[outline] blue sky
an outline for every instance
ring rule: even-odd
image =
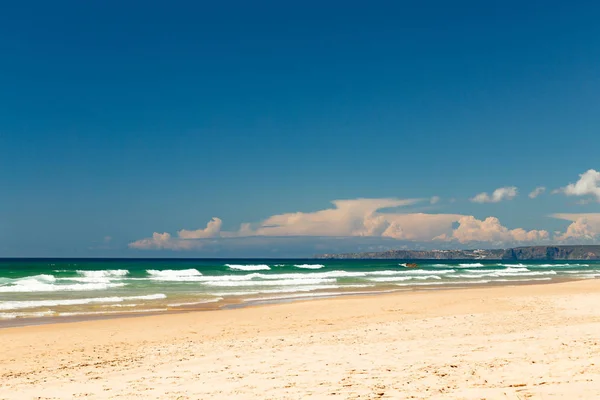
[[[600,229],[598,179],[590,170],[599,170],[598,149],[600,126],[600,5],[595,2],[503,1],[303,2],[293,6],[284,2],[138,2],[24,1],[4,6],[0,19],[0,256],[299,256],[328,251],[407,247],[491,247],[537,243],[596,243]],[[473,202],[476,194],[514,187],[500,192],[500,202]],[[332,200],[379,199],[346,203],[341,211],[317,213],[334,207]],[[548,189],[533,200],[527,194],[540,185]],[[221,222],[200,233],[215,216]],[[183,239],[178,231],[196,231]],[[403,203],[390,209],[373,206]]]

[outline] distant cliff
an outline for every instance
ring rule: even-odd
[[[520,247],[507,249],[475,250],[392,250],[381,252],[371,252],[336,254],[327,254],[317,255],[316,258],[323,259],[401,259],[405,260],[414,259],[438,259],[442,260],[453,259],[459,259],[464,260],[471,259],[494,260],[600,260],[600,246],[590,245],[582,245],[578,246],[540,246]]]

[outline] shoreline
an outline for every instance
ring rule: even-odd
[[[92,397],[97,398],[129,398],[136,397],[168,399],[220,398],[247,399],[282,398],[327,398],[335,394],[340,398],[433,398],[437,399],[536,398],[549,395],[570,400],[575,392],[582,398],[597,398],[600,394],[600,366],[593,363],[600,355],[600,314],[596,306],[600,300],[600,279],[549,284],[485,287],[450,290],[410,291],[372,296],[352,296],[206,312],[172,313],[133,318],[95,320],[64,324],[50,324],[3,329],[0,334],[0,398],[7,399]]]
[[[80,322],[101,320],[124,319],[175,314],[241,309],[292,303],[317,301],[348,297],[362,297],[381,296],[405,293],[428,292],[477,289],[482,288],[522,286],[552,285],[568,282],[586,281],[590,279],[576,279],[563,277],[544,280],[530,280],[507,282],[500,282],[474,283],[467,286],[459,284],[446,283],[429,287],[423,286],[407,286],[403,287],[382,285],[378,288],[371,289],[365,288],[359,292],[349,289],[341,289],[335,292],[324,291],[311,293],[299,293],[295,295],[291,293],[287,296],[269,298],[249,299],[242,297],[229,299],[216,303],[200,303],[194,306],[186,306],[179,308],[172,308],[161,311],[107,312],[103,314],[84,314],[73,316],[55,316],[16,318],[0,320],[0,332],[5,329],[33,326],[76,323]]]

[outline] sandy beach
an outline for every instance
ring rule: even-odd
[[[540,285],[423,291],[360,297],[348,297],[235,309],[0,329],[0,399],[136,398],[181,399],[322,399],[424,398],[441,399],[600,399],[600,280],[583,281]]]

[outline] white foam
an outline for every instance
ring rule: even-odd
[[[320,269],[325,267],[324,265],[320,264],[299,264],[293,266],[297,268],[308,269]]]
[[[486,265],[479,263],[460,263],[459,266],[462,267],[483,267]]]
[[[308,278],[303,279],[290,279],[272,280],[250,281],[208,281],[203,284],[210,286],[233,287],[260,286],[280,286],[303,285],[312,285],[324,283],[335,283],[337,279],[325,278],[318,278],[314,279]]]
[[[162,312],[168,310],[165,308],[159,308],[157,309],[142,309],[138,310],[120,311],[105,311],[83,312],[65,312],[58,314],[63,317],[70,316],[104,315],[119,314],[141,313]]]
[[[528,272],[515,271],[499,270],[494,270],[486,273],[472,274],[461,274],[452,276],[458,278],[468,278],[470,279],[486,277],[504,277],[517,276],[515,277],[524,276],[551,275],[555,275],[558,274],[554,271],[531,271],[524,269]]]
[[[255,265],[242,265],[230,264],[226,264],[227,267],[233,270],[249,271],[270,270],[269,266],[265,264]]]
[[[354,272],[338,270],[337,271],[296,273],[273,274],[253,273],[242,275],[230,275],[212,276],[206,275],[195,277],[183,277],[172,280],[187,282],[232,282],[247,281],[259,279],[264,280],[277,280],[300,279],[340,278],[361,277],[376,275],[397,275],[402,273],[405,271],[382,271]]]
[[[589,264],[584,264],[574,263],[568,264],[570,263],[566,263],[564,264],[546,264],[536,265],[539,267],[575,267],[582,266],[587,267],[591,265]]]
[[[116,307],[119,308],[126,307],[130,308],[133,307],[137,307],[141,305],[139,304],[108,304],[103,306],[104,307],[108,307],[112,308]]]
[[[303,292],[307,292],[319,290],[338,289],[342,287],[349,287],[350,285],[346,286],[334,285],[315,285],[313,286],[289,287],[278,289],[261,289],[249,291],[223,292],[215,292],[207,293],[211,295],[224,297],[231,296],[244,296],[260,294],[285,293]],[[371,287],[374,285],[364,285],[364,287]]]
[[[503,272],[526,272],[530,270],[525,267],[512,267],[512,266],[500,271]]]
[[[419,286],[440,285],[452,285],[463,284],[467,285],[474,284],[482,284],[491,282],[491,280],[481,280],[477,281],[465,281],[443,282],[424,282],[406,283],[396,284],[396,286]]]
[[[257,298],[251,298],[242,300],[245,302],[259,302],[263,301],[284,300],[289,300],[305,298],[323,298],[340,296],[345,295],[354,295],[367,294],[382,293],[393,292],[390,290],[386,291],[370,291],[348,292],[332,292],[314,293],[294,294],[278,296],[272,296]]]
[[[51,275],[38,275],[30,277],[12,280],[9,285],[3,284],[0,288],[0,293],[36,292],[76,291],[84,291],[105,290],[111,288],[120,287],[126,285],[123,283],[112,283],[100,282],[90,283],[66,284],[56,284],[57,279]]]
[[[439,270],[429,270],[415,269],[411,269],[413,270],[409,270],[397,271],[396,275],[433,275],[431,274],[437,275],[441,275],[448,274],[456,272],[457,271],[453,269]]]
[[[191,306],[195,305],[211,303],[218,302],[224,299],[222,298],[224,297],[215,297],[217,298],[202,300],[204,301],[189,302],[183,303],[179,303],[167,304],[168,307],[174,307]]]
[[[77,270],[76,272],[81,275],[87,278],[113,278],[122,277],[128,275],[130,271],[122,269],[116,270]]]
[[[62,306],[81,305],[97,303],[118,303],[130,300],[154,300],[167,298],[165,294],[154,294],[153,295],[118,297],[115,296],[111,297],[74,299],[42,300],[20,301],[10,301],[0,302],[0,310],[10,310],[30,308],[45,307]]]
[[[177,270],[167,269],[169,270],[146,270],[147,274],[154,280],[167,281],[184,281],[191,278],[192,280],[194,277],[203,276],[197,269],[193,269]]]
[[[399,281],[416,280],[420,280],[435,279],[439,280],[443,278],[440,277],[435,275],[428,275],[426,276],[393,277],[375,278],[370,278],[367,280],[374,282],[395,282]]]
[[[519,279],[499,279],[493,281],[495,282],[521,282],[540,281],[545,281],[552,280],[552,278],[548,278],[539,278]]]
[[[52,311],[43,311],[41,312],[36,312],[24,313],[20,312],[6,313],[0,313],[0,319],[4,319],[27,318],[32,318],[50,316],[56,314]]]

